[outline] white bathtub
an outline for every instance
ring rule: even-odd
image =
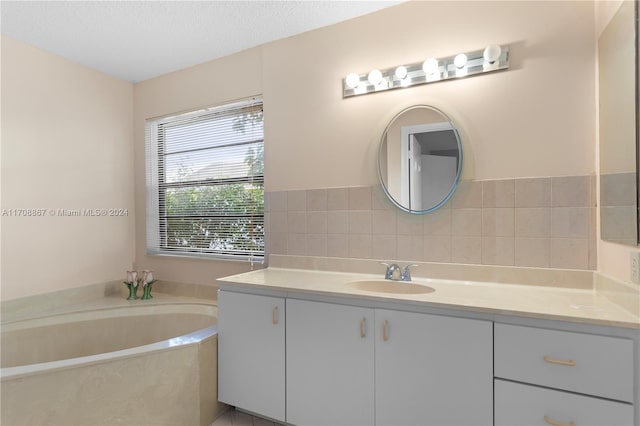
[[[151,304],[133,303],[129,306],[71,313],[11,322],[2,324],[1,343],[1,423],[8,425],[66,425],[149,424],[210,425],[222,408],[217,402],[217,307],[206,304]]]

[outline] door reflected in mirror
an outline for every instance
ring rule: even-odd
[[[420,105],[407,108],[395,116],[386,128],[381,139],[378,157],[378,169],[381,184],[386,194],[393,203],[404,211],[421,214],[432,211],[444,205],[454,192],[462,170],[462,147],[458,131],[451,120],[441,111],[433,107]]]

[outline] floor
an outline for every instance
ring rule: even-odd
[[[223,414],[223,415],[217,418],[211,426],[279,426],[279,424],[257,417],[231,409]]]

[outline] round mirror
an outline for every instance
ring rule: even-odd
[[[381,184],[386,194],[395,205],[407,212],[421,214],[435,210],[445,204],[454,192],[462,170],[462,146],[458,131],[448,116],[436,108],[429,106],[420,105],[407,108],[395,116],[387,126],[382,136],[378,153],[378,171]]]

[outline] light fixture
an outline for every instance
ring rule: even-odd
[[[502,52],[502,48],[500,46],[496,45],[489,45],[484,49],[483,53],[483,57],[485,61],[491,64],[492,64],[499,59]]]
[[[360,78],[358,74],[355,73],[351,73],[347,75],[346,80],[346,85],[352,89],[355,89],[360,83]]]
[[[385,69],[374,69],[366,74],[349,73],[343,80],[343,97],[348,97],[435,82],[455,78],[460,78],[509,68],[509,46],[490,45],[483,49],[469,52],[465,52],[452,56],[438,58],[430,57],[420,62],[401,65]]]
[[[367,78],[370,84],[374,86],[378,86],[382,81],[383,80],[383,76],[381,71],[377,69],[375,69],[368,73],[368,78]]]
[[[402,80],[406,78],[408,73],[407,69],[405,66],[401,65],[402,66],[398,66],[395,70],[395,75],[398,79]]]
[[[429,58],[423,62],[422,68],[425,74],[428,75],[433,75],[439,72],[439,65],[438,61],[434,58]]]
[[[459,69],[463,68],[467,63],[468,60],[466,55],[463,53],[459,53],[461,54],[456,55],[454,59],[454,65]]]

